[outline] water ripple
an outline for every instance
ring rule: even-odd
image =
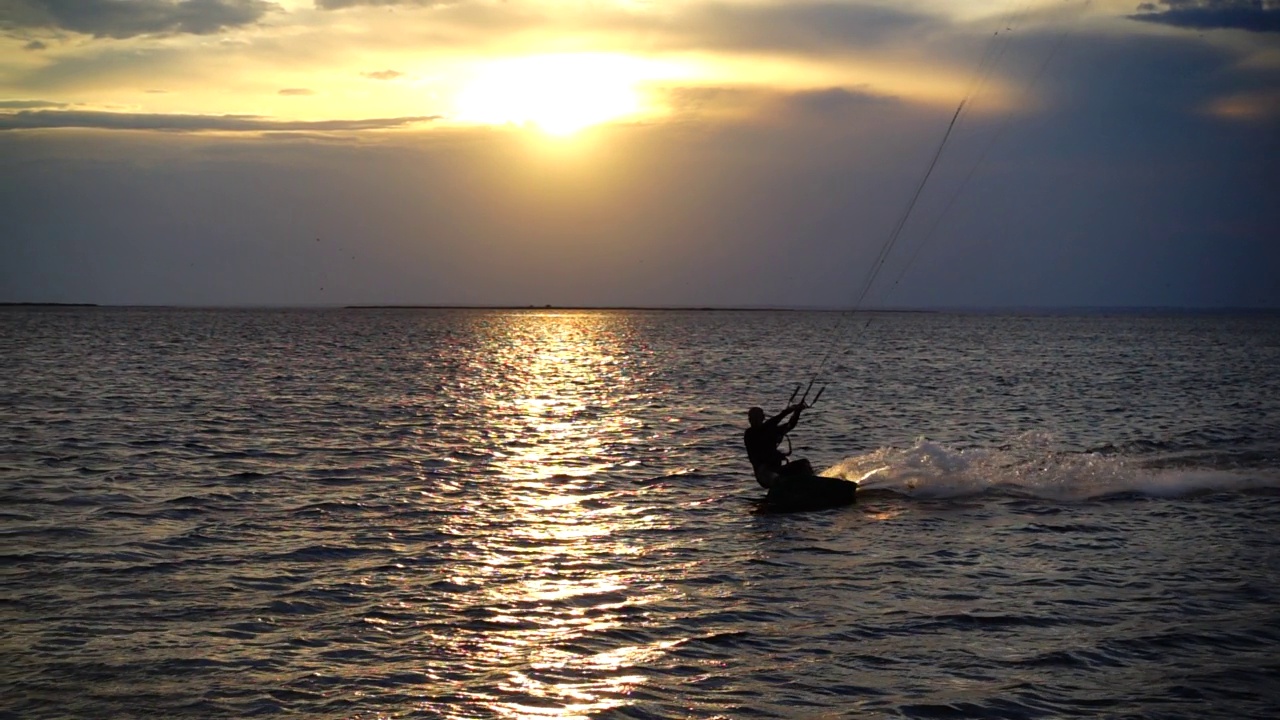
[[[0,666],[0,716],[206,718],[290,714],[314,718],[1111,717],[1142,718],[1273,717],[1280,705],[1278,572],[1270,530],[1280,518],[1279,330],[1271,320],[890,317],[869,325],[866,342],[833,359],[833,386],[797,432],[796,451],[864,483],[859,506],[785,516],[755,512],[760,492],[744,469],[739,444],[743,407],[788,395],[799,348],[821,347],[831,316],[821,313],[418,312],[105,310],[2,313],[0,393],[12,411],[0,416],[0,572],[0,637],[19,659]]]

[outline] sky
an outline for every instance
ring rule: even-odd
[[[703,307],[1280,307],[1280,0],[455,0],[0,0],[0,301],[213,306],[292,306],[370,304]]]

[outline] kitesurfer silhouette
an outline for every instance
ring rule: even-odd
[[[750,425],[743,433],[744,444],[756,478],[761,486],[770,489],[781,475],[813,474],[807,459],[788,462],[788,454],[781,451],[778,446],[790,431],[797,426],[801,412],[808,407],[803,401],[788,407],[773,417],[766,419],[763,408],[753,407],[747,412]],[[789,421],[782,423],[789,416]]]

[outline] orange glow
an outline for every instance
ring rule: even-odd
[[[1235,95],[1219,99],[1210,105],[1209,110],[1210,114],[1221,118],[1240,121],[1257,121],[1280,117],[1280,93],[1256,93]]]

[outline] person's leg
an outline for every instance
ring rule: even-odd
[[[810,462],[806,459],[800,458],[789,462],[783,469],[783,474],[790,476],[815,475]]]

